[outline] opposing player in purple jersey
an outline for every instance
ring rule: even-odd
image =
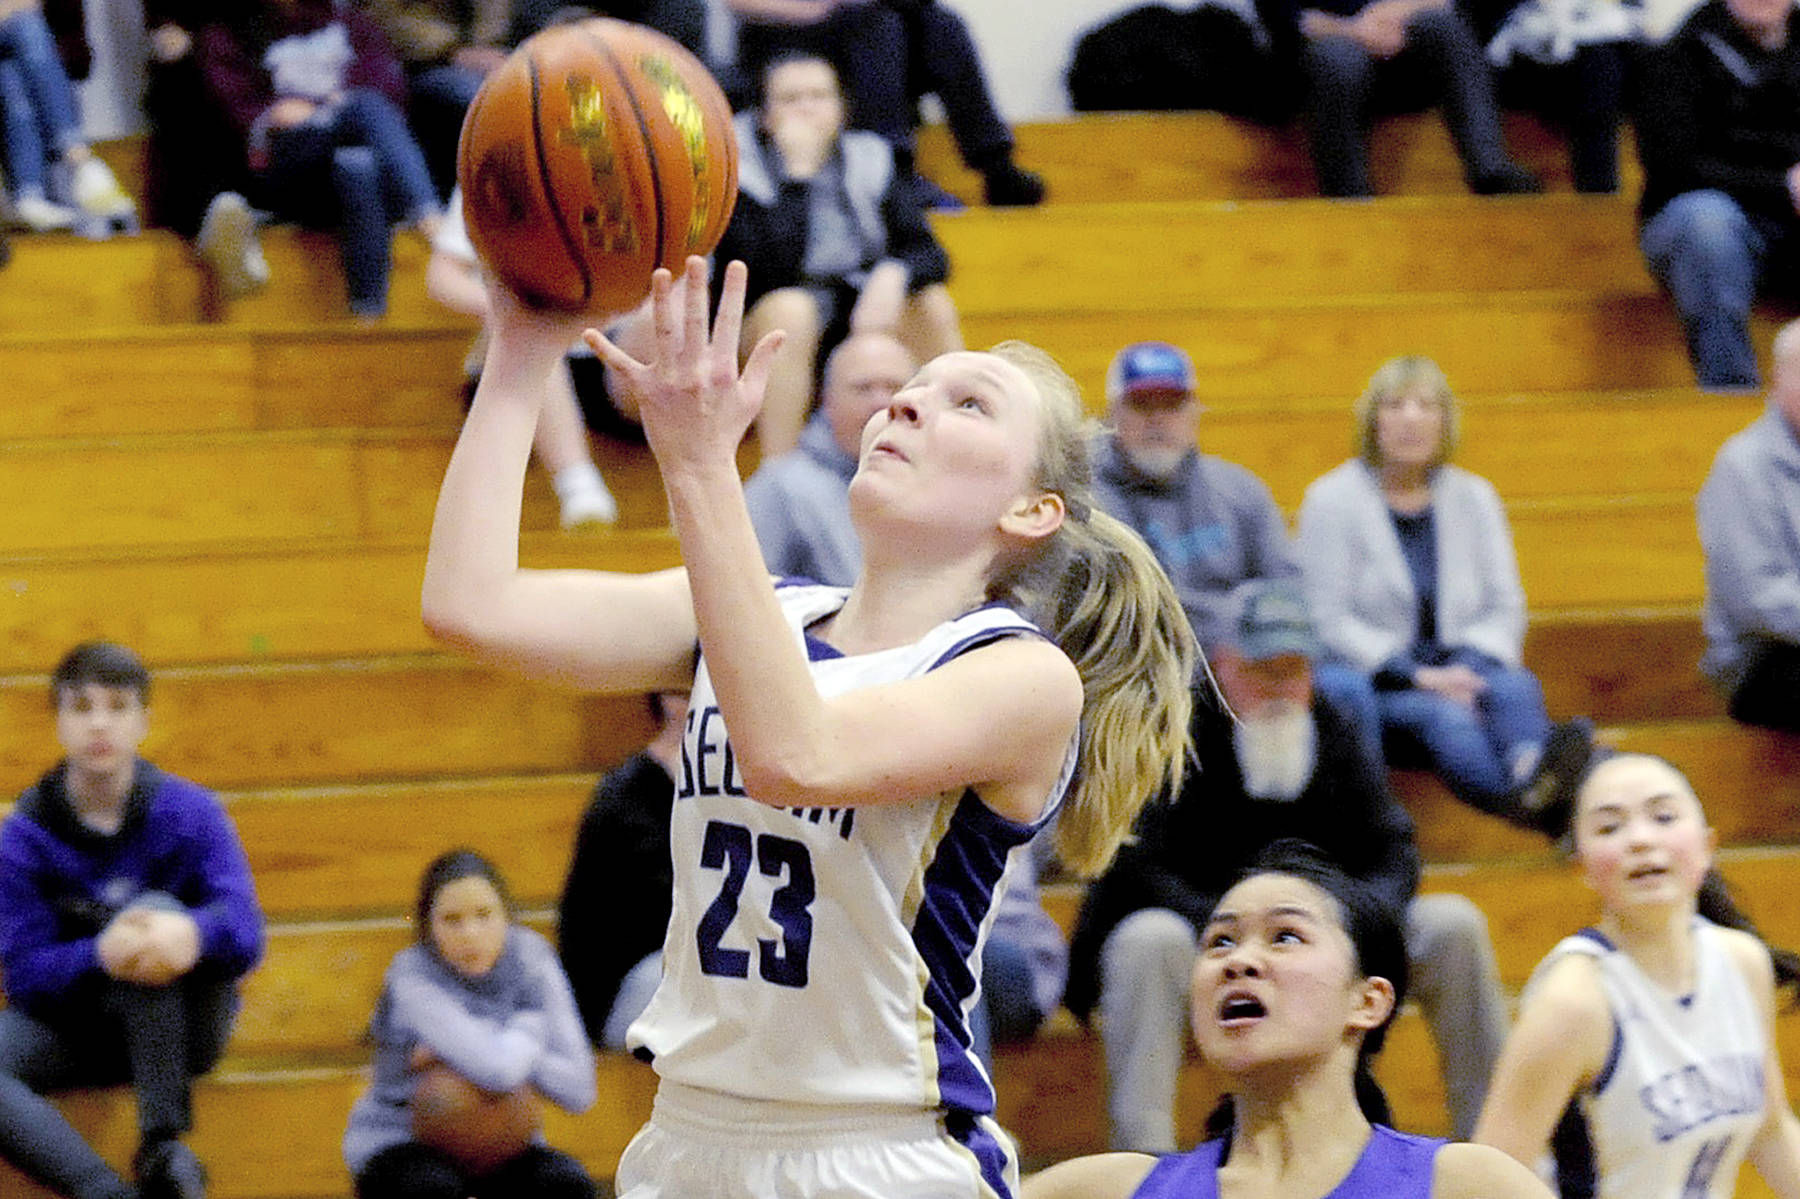
[[[1068,1161],[1025,1180],[1021,1199],[1235,1199],[1240,1196],[1283,1196],[1305,1199],[1544,1199],[1549,1192],[1523,1166],[1490,1148],[1401,1134],[1385,1126],[1386,1106],[1368,1068],[1405,993],[1406,963],[1401,917],[1310,845],[1288,839],[1272,844],[1221,899],[1203,933],[1193,981],[1192,1020],[1201,1055],[1226,1079],[1226,1094],[1210,1125],[1220,1135],[1183,1154],[1159,1158],[1137,1153],[1109,1153]]]

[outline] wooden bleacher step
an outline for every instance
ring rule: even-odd
[[[1050,188],[1048,207],[1121,200],[1215,200],[1317,196],[1317,188],[1303,134],[1296,124],[1273,128],[1211,112],[1085,113],[1063,120],[1023,123],[1015,129],[1019,163],[1045,174]],[[1467,196],[1467,187],[1442,120],[1434,112],[1385,118],[1377,122],[1371,136],[1371,166],[1381,195]],[[1568,154],[1562,137],[1528,114],[1505,113],[1505,133],[1512,153],[1556,191],[1570,189]],[[970,204],[981,203],[980,179],[959,161],[945,127],[932,124],[921,131],[917,153],[921,172]],[[1622,193],[1635,197],[1641,178],[1632,137],[1620,140]]]
[[[5,327],[0,336],[8,368],[0,384],[0,439],[320,427],[347,428],[455,428],[460,422],[461,363],[473,329],[468,325],[406,327],[391,323],[366,330],[305,327],[270,329],[212,325],[72,327],[60,321],[52,329]]]
[[[1365,203],[1313,200],[1217,202],[1174,201],[1101,203],[1025,209],[974,209],[934,215],[934,227],[953,264],[951,288],[964,314],[1101,307],[1140,313],[1209,303],[1375,294],[1464,293],[1559,289],[1654,295],[1656,288],[1637,249],[1634,212],[1627,198],[1563,195],[1501,198],[1392,197]]]
[[[131,645],[153,663],[192,665],[300,661],[425,652],[436,649],[420,621],[419,590],[425,561],[423,541],[416,537],[389,544],[334,541],[293,550],[261,549],[154,554],[148,551],[0,560],[0,586],[6,587],[11,601],[0,609],[0,674],[44,672],[74,643],[106,635]],[[594,533],[530,532],[521,539],[521,564],[530,567],[646,571],[679,565],[679,548],[666,526]],[[553,520],[550,498],[532,487],[532,506],[542,512],[535,524]]]
[[[302,549],[322,543],[424,544],[455,433],[297,430],[284,432],[154,435],[125,439],[38,440],[0,445],[0,464],[18,489],[10,520],[0,531],[0,556],[204,552],[238,549]],[[655,463],[647,452],[610,447],[598,460],[621,503],[619,529],[667,527],[667,508]],[[530,473],[523,528],[539,531],[557,528],[557,507],[541,471]]]
[[[154,717],[145,755],[171,771],[226,789],[376,781],[384,778],[431,779],[601,770],[616,763],[648,741],[652,731],[640,699],[580,695],[520,680],[456,657],[427,654],[314,663],[158,669],[153,694]],[[23,784],[37,777],[55,740],[44,675],[0,677],[0,775]]]
[[[1375,296],[1188,308],[1155,314],[1114,312],[996,313],[965,317],[962,330],[969,346],[985,346],[1009,337],[1031,341],[1057,356],[1090,396],[1102,396],[1107,366],[1119,347],[1134,340],[1162,339],[1184,346],[1196,360],[1198,392],[1204,403],[1339,398],[1346,404],[1363,390],[1376,366],[1399,353],[1421,354],[1437,361],[1459,392],[1484,393],[1673,389],[1693,384],[1680,327],[1661,296],[1577,292],[1502,292],[1488,295]],[[1765,346],[1776,329],[1773,317],[1753,318],[1754,341]]]

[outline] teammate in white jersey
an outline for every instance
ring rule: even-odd
[[[521,486],[543,383],[566,347],[569,326],[497,294],[487,366],[441,491],[424,583],[424,618],[435,634],[512,669],[612,692],[694,687],[670,833],[676,892],[658,993],[632,1033],[662,1075],[654,1117],[620,1162],[618,1191],[629,1199],[1008,1196],[1017,1180],[1012,1145],[992,1121],[993,1089],[969,1045],[966,1017],[977,996],[980,953],[1006,857],[1058,811],[1058,848],[1075,869],[1098,870],[1126,835],[1141,804],[1181,772],[1195,646],[1179,601],[1145,545],[1090,504],[1081,401],[1074,385],[1043,353],[1016,344],[933,359],[868,424],[850,502],[863,547],[863,569],[850,590],[776,586],[764,570],[735,469],[738,444],[755,416],[779,333],[759,341],[738,370],[744,267],[728,267],[716,321],[708,328],[705,263],[690,258],[683,300],[660,271],[654,287],[655,361],[642,365],[590,330],[588,342],[641,393],[644,430],[659,465],[687,569],[645,575],[520,571],[517,554]]]
[[[1644,755],[1618,755],[1601,760],[1586,777],[1575,802],[1573,830],[1577,862],[1603,907],[1598,925],[1561,941],[1534,973],[1515,1029],[1497,1066],[1475,1137],[1535,1166],[1554,1148],[1555,1179],[1565,1199],[1730,1199],[1745,1157],[1781,1199],[1800,1199],[1800,1124],[1789,1107],[1773,1031],[1777,971],[1769,948],[1751,932],[1714,923],[1707,915],[1747,926],[1710,873],[1714,838],[1687,780],[1667,762]]]

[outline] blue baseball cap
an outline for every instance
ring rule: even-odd
[[[1195,389],[1196,379],[1193,363],[1186,353],[1172,344],[1161,341],[1143,341],[1126,346],[1113,359],[1107,375],[1107,394],[1109,403],[1144,393],[1191,395]]]

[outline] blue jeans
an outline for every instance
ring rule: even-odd
[[[210,1070],[224,1049],[238,1006],[234,981],[207,977],[197,971],[164,987],[149,987],[109,980],[89,993],[65,998],[41,1019],[15,1008],[0,1009],[0,1157],[55,1192],[83,1199],[129,1194],[123,1183],[44,1095],[67,1088],[131,1083],[137,1093],[140,1134],[147,1140],[179,1134],[191,1128],[191,1079]]]
[[[620,1052],[627,1048],[627,1033],[631,1025],[646,1009],[660,983],[662,972],[662,951],[658,950],[641,959],[624,975],[603,1025],[601,1048]]]
[[[80,125],[70,84],[51,33],[40,10],[20,11],[0,22],[0,108],[4,113],[4,135],[7,175],[16,191],[44,190],[47,149],[57,158],[82,142]]]
[[[1551,728],[1539,682],[1531,672],[1520,667],[1469,662],[1488,685],[1472,708],[1432,692],[1415,688],[1376,693],[1384,732],[1423,749],[1436,773],[1458,798],[1488,812],[1507,813],[1526,779],[1515,778],[1510,765],[1521,748],[1543,749]]]
[[[437,215],[441,208],[422,153],[399,110],[381,93],[366,89],[351,89],[342,103],[322,119],[270,134],[269,164],[259,175],[267,206],[280,216],[314,226],[338,226],[342,259],[353,312],[371,317],[385,312],[393,223]]]
[[[1359,745],[1367,760],[1379,769],[1384,760],[1382,744],[1382,718],[1374,687],[1368,675],[1354,667],[1344,663],[1320,661],[1313,665],[1313,686],[1318,695],[1348,721],[1357,736]]]
[[[1479,43],[1464,18],[1448,7],[1422,11],[1408,22],[1403,50],[1392,59],[1378,60],[1348,35],[1302,38],[1301,61],[1308,86],[1309,121],[1314,163],[1322,195],[1336,197],[1362,197],[1375,192],[1369,170],[1367,133],[1371,112],[1400,101],[1426,100],[1440,105],[1470,183],[1513,167],[1504,143],[1492,75]]]
[[[1698,384],[1704,389],[1749,389],[1761,384],[1749,330],[1749,319],[1763,266],[1787,239],[1777,223],[1748,214],[1732,197],[1718,189],[1703,189],[1677,194],[1643,225],[1639,241],[1649,269],[1669,292],[1681,321]]]

